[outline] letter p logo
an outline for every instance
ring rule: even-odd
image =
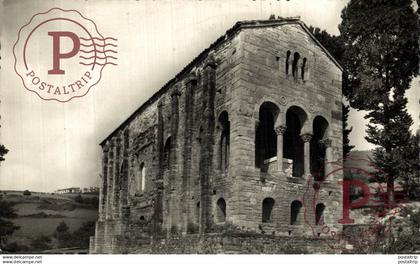
[[[337,221],[342,224],[350,224],[354,223],[354,219],[350,218],[350,211],[348,211],[352,208],[357,208],[366,204],[369,202],[370,193],[369,186],[360,180],[354,179],[350,180],[346,180],[338,182],[343,185],[343,217]],[[363,192],[363,197],[360,199],[354,202],[350,201],[350,187],[352,186],[356,186],[361,188]]]
[[[74,56],[79,52],[80,46],[80,41],[77,35],[71,32],[65,31],[58,31],[54,32],[48,32],[48,36],[52,36],[53,40],[53,69],[48,71],[48,74],[64,74],[65,72],[66,71],[60,69],[60,61],[61,59],[70,58]],[[73,43],[73,47],[71,51],[66,53],[61,53],[60,48],[60,38],[62,37],[67,37],[71,39]]]

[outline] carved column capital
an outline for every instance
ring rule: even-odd
[[[327,148],[331,147],[332,143],[332,140],[328,138],[324,138],[326,139],[320,140],[321,145],[322,144]]]
[[[185,83],[188,84],[192,82],[197,82],[197,75],[194,73],[190,73],[185,79]]]
[[[304,142],[309,142],[312,138],[313,135],[309,133],[304,133],[306,134],[302,134],[301,137]]]
[[[107,144],[109,143],[105,144],[102,148],[103,152],[105,153],[109,152],[110,146]]]
[[[286,125],[280,125],[276,127],[275,126],[275,131],[277,135],[283,135],[285,132],[287,128]]]
[[[214,55],[214,53],[210,52],[212,53],[209,53],[207,58],[205,60],[204,64],[204,68],[208,67],[209,65],[211,68],[215,68],[217,65],[217,61]]]
[[[173,97],[173,98],[177,96],[180,96],[181,94],[181,85],[179,84],[177,84],[174,88],[172,92],[171,93],[171,97]]]

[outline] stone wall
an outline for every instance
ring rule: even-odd
[[[195,235],[189,235],[186,237],[173,237],[166,239],[153,240],[149,241],[144,240],[142,244],[139,244],[132,248],[131,252],[141,254],[165,254],[169,253],[176,254],[267,254],[292,254],[319,253],[323,254],[332,253],[338,253],[342,250],[332,249],[324,239],[320,239],[300,237],[279,237],[250,234],[238,233],[236,234],[217,234]]]
[[[198,252],[237,252],[245,245],[252,252],[258,251],[280,253],[280,241],[288,241],[301,250],[305,250],[313,234],[319,233],[324,224],[340,232],[341,227],[337,223],[341,210],[341,189],[336,181],[342,177],[341,171],[328,176],[325,182],[317,183],[321,188],[317,194],[312,176],[319,143],[323,145],[324,158],[330,161],[340,159],[342,154],[341,123],[341,73],[339,68],[311,37],[299,21],[272,26],[252,26],[229,31],[227,35],[203,53],[179,75],[162,88],[120,127],[103,142],[103,168],[100,195],[100,216],[91,248],[95,253],[133,252],[144,244],[143,252],[179,252],[170,245],[179,244],[181,252],[193,252],[194,241],[204,245]],[[263,247],[249,238],[240,236],[233,242],[226,236],[208,236],[204,234],[225,232],[225,225],[258,235]],[[299,114],[301,129],[294,139],[299,145],[288,143],[292,127],[287,117],[289,108]],[[303,205],[294,222],[291,218],[292,201],[300,201]],[[266,198],[273,200],[268,217],[263,215],[263,205]],[[272,122],[261,119],[263,104],[271,113]],[[320,224],[316,219],[316,205],[322,203],[324,207]],[[257,154],[261,139],[269,146]],[[303,60],[291,60],[289,55],[298,52]],[[259,165],[259,158],[271,151],[271,156]],[[316,118],[324,120],[321,134]],[[325,163],[325,175],[332,171],[331,165]],[[289,144],[293,149],[293,158],[287,157]],[[295,171],[304,171],[297,176]],[[167,244],[162,237],[169,239]]]

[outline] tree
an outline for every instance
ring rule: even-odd
[[[342,12],[342,22],[339,26],[343,43],[345,48],[342,62],[346,71],[346,77],[343,81],[345,87],[344,92],[353,108],[369,111],[365,117],[370,122],[367,128],[367,141],[378,146],[373,155],[375,164],[385,173],[385,180],[387,184],[388,201],[391,206],[394,201],[394,180],[400,176],[400,171],[394,166],[398,163],[394,159],[403,153],[411,138],[410,126],[412,125],[412,120],[406,109],[407,99],[404,92],[409,88],[412,78],[417,75],[419,62],[418,58],[419,46],[418,18],[411,5],[411,0],[351,0]]]
[[[5,160],[4,157],[9,151],[5,146],[0,144],[0,162]]]
[[[64,233],[69,231],[69,228],[67,224],[63,221],[56,227],[56,232],[59,233]]]
[[[3,201],[5,200],[0,200],[0,245],[2,249],[6,241],[6,238],[11,235],[17,230],[21,227],[16,225],[12,222],[7,220],[7,219],[16,217],[17,216],[16,211],[17,210],[13,208],[13,204],[11,202]]]
[[[71,246],[72,240],[71,234],[70,234],[68,225],[63,221],[62,220],[56,228],[56,230],[54,234],[54,237],[57,239],[59,247],[62,247],[60,248]]]
[[[73,239],[73,246],[82,247],[84,247],[88,248],[89,246],[90,241],[90,237],[94,235],[95,233],[95,222],[91,221],[87,221],[89,222],[84,222],[79,229],[75,230],[72,235]]]
[[[34,250],[42,251],[43,250],[47,250],[51,248],[50,242],[51,244],[51,238],[47,236],[43,235],[39,235],[39,236],[32,240],[31,243],[31,249]]]
[[[343,118],[342,122],[343,142],[343,159],[345,160],[350,152],[354,147],[354,145],[350,145],[349,134],[351,133],[352,129],[352,127],[349,128],[348,125],[348,118],[350,110],[350,106],[346,105],[345,106],[342,102],[342,112]]]
[[[340,36],[336,36],[329,34],[326,30],[322,30],[319,28],[310,26],[309,29],[311,32],[317,39],[331,54],[337,61],[341,63],[344,53],[344,44]],[[354,147],[353,145],[350,145],[349,135],[353,129],[348,127],[348,118],[350,110],[350,107],[345,105],[342,102],[342,121],[343,143],[343,159],[346,159],[349,153]],[[345,80],[346,78],[346,73],[344,70],[342,79]],[[347,88],[347,86],[343,86],[343,90]],[[347,92],[343,91],[344,94],[347,94]]]

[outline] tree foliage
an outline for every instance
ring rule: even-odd
[[[366,140],[379,147],[374,151],[374,161],[379,168],[385,172],[388,192],[388,199],[393,200],[394,180],[400,176],[400,165],[404,159],[413,158],[404,156],[412,136],[410,130],[412,120],[406,109],[407,101],[404,93],[410,86],[411,81],[418,71],[419,61],[419,45],[418,18],[411,5],[411,0],[351,0],[342,12],[342,22],[339,27],[344,45],[343,64],[346,71],[346,76],[343,80],[345,89],[343,89],[352,107],[369,112],[365,117],[369,122]]]
[[[6,238],[11,235],[17,230],[21,227],[16,225],[12,222],[6,219],[17,217],[16,211],[17,210],[13,208],[13,203],[7,201],[1,200],[0,201],[0,245],[3,248],[4,243],[6,242]]]
[[[5,160],[4,157],[9,151],[5,146],[0,144],[0,162]]]
[[[343,58],[344,54],[344,44],[340,36],[336,36],[329,34],[326,30],[322,30],[319,28],[310,26],[309,29],[311,32],[317,39],[331,54],[338,62],[342,63]],[[342,104],[342,122],[343,144],[343,159],[346,159],[349,153],[354,147],[353,145],[350,145],[349,135],[353,128],[348,126],[348,120],[350,109],[350,107]],[[344,80],[346,72],[344,70],[343,75]],[[346,86],[343,86],[343,89],[346,89]],[[344,95],[348,93],[343,91]]]
[[[89,248],[90,237],[95,234],[95,222],[91,221],[86,222],[81,225],[78,229],[71,233],[69,228],[67,224],[63,220],[57,227],[54,236],[57,240],[59,248],[76,247]]]

